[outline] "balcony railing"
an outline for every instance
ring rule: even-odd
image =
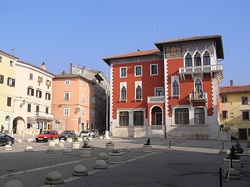
[[[35,117],[39,119],[53,120],[53,114],[49,113],[47,113],[39,111],[40,112],[35,112]]]
[[[184,67],[179,68],[179,74],[186,74],[201,73],[219,72],[223,71],[223,68],[221,64],[215,64],[217,65],[212,65],[200,66]]]
[[[147,103],[164,103],[164,98],[166,97],[162,96],[149,96],[151,97],[147,97]]]
[[[189,96],[189,100],[192,101],[202,101],[207,100],[207,93],[201,93],[203,94],[199,93],[190,93]]]

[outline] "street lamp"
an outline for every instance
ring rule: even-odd
[[[108,92],[109,94],[108,88],[108,84],[106,87],[106,126],[105,135],[105,139],[110,139],[109,134],[108,123],[109,125],[108,114]]]

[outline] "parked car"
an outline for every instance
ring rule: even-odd
[[[75,131],[71,130],[66,130],[62,131],[62,132],[59,137],[59,140],[67,140],[68,136],[69,138],[73,138],[76,137]]]
[[[90,133],[92,132],[88,130],[83,130],[80,132],[80,136],[84,138],[85,137],[90,137],[92,135]]]
[[[99,136],[99,132],[98,129],[91,129],[91,134],[93,138],[94,136],[94,138]]]
[[[46,130],[42,131],[39,135],[36,136],[36,142],[43,141],[47,142],[49,139],[54,138],[59,138],[60,135],[59,134],[56,130]]]
[[[3,145],[11,145],[15,143],[15,139],[13,137],[1,132],[0,133],[0,144]]]

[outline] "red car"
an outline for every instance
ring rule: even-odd
[[[59,138],[60,134],[55,130],[46,130],[42,131],[38,136],[37,134],[36,141],[36,142],[43,141],[47,142],[49,139]]]

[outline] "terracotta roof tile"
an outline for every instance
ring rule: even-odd
[[[242,86],[230,86],[220,87],[220,94],[233,93],[243,93],[250,92],[250,85],[246,85]]]

